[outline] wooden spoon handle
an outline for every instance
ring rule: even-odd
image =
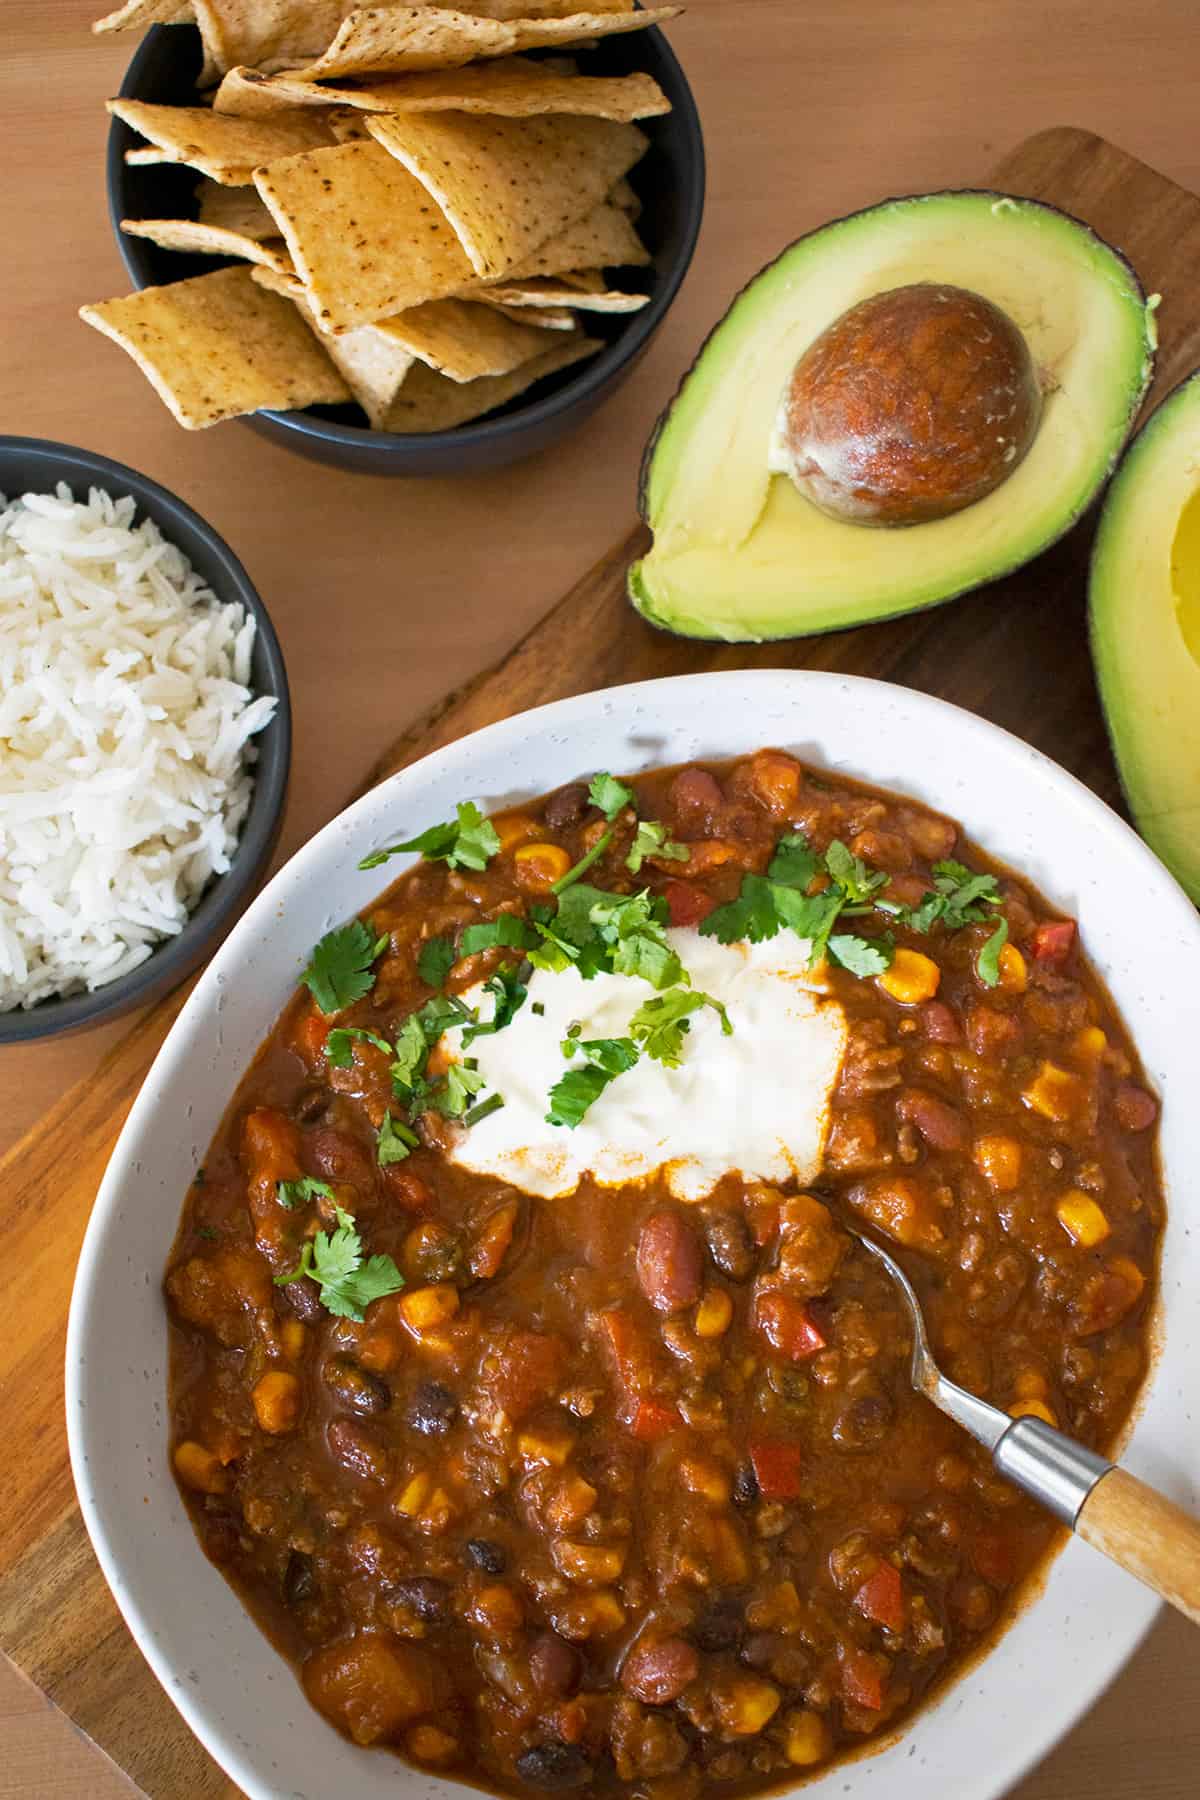
[[[1115,1466],[1097,1482],[1079,1512],[1074,1529],[1082,1538],[1160,1594],[1195,1623],[1200,1624],[1200,1523],[1146,1484]]]

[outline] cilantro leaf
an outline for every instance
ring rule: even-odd
[[[723,1005],[707,993],[680,987],[657,995],[643,1003],[629,1021],[630,1038],[641,1044],[649,1056],[669,1067],[678,1067],[681,1057],[684,1036],[689,1029],[688,1016],[703,1007],[712,1007],[721,1018],[723,1035],[732,1035],[733,1028]]]
[[[554,1085],[548,1097],[549,1110],[545,1116],[546,1123],[573,1129],[580,1123],[593,1103],[607,1087],[613,1078],[597,1067],[588,1066],[567,1071]]]
[[[377,1144],[377,1158],[380,1166],[387,1166],[404,1160],[419,1143],[418,1137],[408,1126],[393,1120],[390,1111],[385,1113],[378,1133]]]
[[[850,934],[834,934],[828,938],[828,953],[832,960],[856,976],[867,977],[881,974],[890,966],[894,955],[894,944],[890,936],[869,939]]]
[[[512,968],[501,968],[484,984],[484,991],[493,997],[494,1004],[491,1018],[487,1020],[476,1020],[463,1028],[461,1043],[464,1048],[480,1036],[492,1035],[506,1027],[512,1020],[525,1002],[528,989]]]
[[[385,1254],[374,1254],[338,1287],[338,1297],[346,1307],[345,1316],[361,1321],[365,1307],[374,1300],[398,1291],[405,1286],[405,1280],[391,1257]],[[331,1312],[338,1310],[323,1293],[324,1302]]]
[[[413,1013],[406,1019],[397,1036],[394,1050],[395,1058],[391,1065],[390,1072],[394,1087],[411,1091],[422,1071],[429,1048],[429,1044],[419,1016]]]
[[[836,839],[829,844],[824,856],[825,868],[832,879],[842,891],[847,901],[856,904],[869,901],[876,892],[891,880],[887,871],[871,871],[861,857],[853,855],[844,843]]]
[[[761,942],[775,936],[785,922],[779,909],[778,896],[786,893],[798,900],[803,898],[759,875],[749,874],[743,877],[739,897],[734,901],[717,908],[702,921],[699,928],[701,935],[711,936],[726,945],[738,941]]]
[[[610,824],[625,807],[636,804],[634,792],[606,771],[601,771],[594,776],[589,786],[588,797],[592,804],[599,808]]]
[[[1008,939],[1008,920],[1002,916],[997,922],[994,930],[980,950],[976,960],[976,966],[981,980],[989,987],[996,987],[1000,978],[999,959],[1000,953]]]
[[[495,919],[467,926],[460,936],[458,954],[461,959],[495,947],[526,948],[530,946],[532,935],[525,921],[515,914],[499,914]]]
[[[589,1064],[599,1069],[611,1078],[629,1071],[637,1063],[639,1052],[631,1037],[583,1040],[577,1035],[568,1035],[561,1045],[564,1056],[582,1054]]]
[[[294,1180],[277,1182],[277,1198],[287,1209],[294,1209],[318,1197],[332,1198],[333,1189],[326,1182],[307,1176],[303,1176]]]
[[[457,804],[455,820],[439,823],[414,837],[379,850],[362,859],[358,866],[363,871],[380,866],[395,854],[419,852],[426,861],[445,860],[450,868],[464,867],[477,871],[485,869],[491,857],[500,850],[500,841],[494,826],[481,812],[474,802],[468,801]]]
[[[447,936],[437,936],[426,940],[422,945],[418,957],[418,971],[420,978],[425,985],[435,989],[441,988],[456,959],[453,943]]]
[[[625,865],[633,873],[638,873],[647,857],[677,861],[688,861],[690,854],[688,847],[672,839],[666,826],[658,822],[642,820],[638,822],[634,840],[625,858]]]
[[[390,1057],[394,1054],[393,1048],[384,1038],[367,1029],[350,1027],[335,1027],[328,1032],[325,1043],[326,1056],[330,1065],[339,1068],[350,1068],[353,1061],[352,1046],[354,1039],[366,1041]]]
[[[767,871],[769,879],[785,886],[806,889],[818,871],[820,860],[803,834],[787,834],[779,840]]]
[[[969,923],[979,922],[993,916],[989,909],[1001,904],[996,878],[989,873],[975,874],[957,861],[942,861],[934,864],[934,889],[926,894],[916,907],[908,908],[880,900],[875,903],[909,928],[923,934],[940,922],[948,929],[957,931]]]
[[[404,1286],[404,1279],[389,1256],[376,1254],[363,1264],[362,1244],[352,1216],[337,1205],[337,1228],[331,1233],[319,1230],[305,1245],[297,1268],[288,1274],[274,1277],[276,1285],[286,1285],[305,1276],[311,1277],[319,1286],[321,1303],[333,1314],[361,1322],[364,1308],[372,1300],[396,1291]]]
[[[461,1118],[467,1111],[471,1101],[484,1085],[484,1078],[478,1070],[463,1062],[454,1062],[449,1065],[445,1078],[432,1089],[428,1097],[431,1107],[447,1118]]]
[[[372,964],[388,943],[386,935],[375,939],[362,920],[357,919],[326,934],[315,947],[301,980],[309,989],[320,1011],[327,1015],[346,1009],[369,992],[375,980]]]

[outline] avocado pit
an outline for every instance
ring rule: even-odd
[[[875,294],[843,313],[812,343],[795,365],[781,403],[771,461],[816,507],[840,520],[874,526],[908,526],[948,517],[990,494],[1015,470],[1034,442],[1041,414],[1042,389],[1029,347],[1021,330],[1005,312],[978,293],[949,284],[921,282]]]

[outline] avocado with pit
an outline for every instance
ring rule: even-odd
[[[1200,370],[1178,387],[1155,411],[1127,451],[1105,501],[1093,550],[1089,593],[1092,657],[1113,750],[1131,813],[1139,831],[1194,901],[1200,902]]]
[[[1125,259],[1085,226],[1044,203],[968,190],[891,201],[823,227],[791,246],[739,293],[666,410],[644,455],[640,508],[655,537],[629,574],[629,597],[650,622],[685,636],[756,642],[839,629],[939,604],[1012,570],[1047,548],[1082,515],[1115,465],[1153,371],[1154,324],[1140,282]],[[981,308],[1009,332],[1008,383],[972,351]],[[894,494],[870,486],[896,455],[910,462]],[[1031,370],[1037,391],[1016,420],[999,419]],[[934,467],[938,505],[924,506],[917,448]],[[989,457],[965,456],[960,426],[966,420]],[[951,494],[954,469],[984,478]],[[938,405],[956,429],[937,442]],[[954,330],[939,333],[938,308],[954,312]],[[858,432],[858,442],[839,446],[839,433]]]

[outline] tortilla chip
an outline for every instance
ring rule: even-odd
[[[330,43],[346,15],[353,10],[355,0],[193,0],[208,59],[219,76],[238,64],[258,65],[272,58],[301,62],[320,55]]]
[[[139,166],[169,164],[181,164],[182,159],[170,154],[156,145],[145,145],[126,150],[124,157],[125,163],[130,166]]]
[[[286,239],[296,271],[309,291],[322,326],[340,331],[383,318],[425,301],[458,292],[471,279],[472,267],[448,222],[420,182],[378,144],[353,142],[286,158],[258,171],[255,184]]]
[[[545,306],[575,308],[581,310],[611,313],[626,313],[638,310],[648,303],[650,295],[606,288],[598,276],[596,287],[577,287],[571,274],[558,277],[544,277],[517,284],[496,283],[489,290],[489,298],[512,309],[533,308]]]
[[[108,111],[152,142],[151,146],[164,154],[166,159],[196,168],[222,185],[243,186],[251,184],[255,167],[332,142],[330,130],[322,115],[299,109],[264,120],[246,120],[215,114],[209,109],[148,104],[121,98],[107,101]],[[125,159],[135,160],[136,151]]]
[[[91,29],[96,34],[145,29],[157,23],[181,23],[190,21],[194,16],[191,0],[126,0],[116,10],[93,22]]]
[[[235,232],[260,242],[279,237],[279,227],[253,187],[231,188],[203,180],[197,188],[198,207],[197,218],[201,224]]]
[[[458,71],[426,71],[411,75],[383,76],[354,85],[309,82],[285,73],[267,75],[237,68],[225,77],[213,103],[216,109],[246,116],[267,116],[282,106],[340,105],[369,112],[394,113],[454,111],[520,117],[551,113],[598,117],[623,122],[669,112],[670,103],[649,74],[599,79],[558,73],[541,63],[515,57],[478,64]]]
[[[304,284],[293,270],[280,270],[258,265],[251,270],[252,277],[255,282],[270,291],[299,302],[307,299],[307,291]],[[321,329],[316,323],[314,314],[313,329]]]
[[[415,359],[400,343],[374,326],[364,326],[335,337],[327,337],[320,332],[316,317],[300,283],[295,282],[296,292],[289,295],[310,330],[314,333],[344,378],[351,394],[365,413],[371,429],[382,430],[389,410]],[[276,279],[271,271],[258,269],[254,278],[263,286],[276,287]],[[282,281],[276,291],[285,291]]]
[[[648,140],[636,126],[598,119],[561,116],[516,120],[451,113],[367,117],[370,134],[424,184],[452,225],[475,270],[482,276],[498,275],[591,210],[645,151]]]
[[[342,107],[329,110],[326,116],[333,136],[338,143],[361,142],[372,141],[366,123],[366,115],[354,110]]]
[[[483,303],[494,306],[498,312],[518,323],[534,326],[543,330],[574,330],[576,325],[575,314],[564,308],[542,308],[531,306],[518,309],[491,300],[485,293],[481,292],[479,298]]]
[[[403,72],[460,67],[478,58],[500,57],[526,49],[572,43],[645,28],[675,16],[683,9],[674,5],[633,12],[578,12],[566,17],[536,19],[527,15],[509,20],[483,18],[464,11],[424,6],[371,8],[349,13],[325,53],[297,73],[308,80],[367,73]]]
[[[147,239],[166,249],[196,254],[236,257],[274,269],[290,270],[291,263],[282,240],[277,237],[264,240],[233,230],[188,219],[153,219],[149,220],[121,220],[120,227],[126,234]]]
[[[504,376],[485,377],[469,383],[456,383],[420,363],[415,364],[388,413],[385,429],[395,433],[425,433],[449,429],[480,417],[511,400],[538,381],[603,348],[603,342],[582,335],[555,345]]]
[[[137,363],[182,426],[195,430],[262,408],[289,409],[346,401],[349,391],[326,354],[290,303],[254,283],[249,267],[238,266],[79,309],[81,318],[120,345]]]
[[[442,299],[409,309],[375,327],[402,344],[424,363],[456,382],[466,383],[485,377],[506,375],[545,350],[545,338],[537,328],[513,321],[489,307],[457,299]]]
[[[648,264],[651,259],[625,211],[606,201],[583,218],[541,246],[522,262],[507,270],[501,279],[506,286],[532,277],[555,275],[580,268],[638,266]]]

